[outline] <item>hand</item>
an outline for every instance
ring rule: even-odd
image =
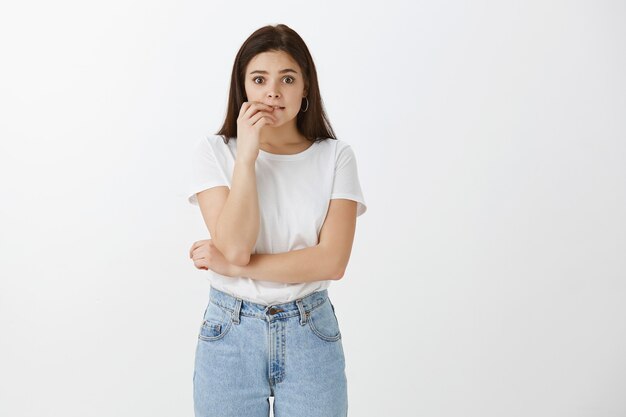
[[[261,102],[253,102],[244,102],[241,107],[237,120],[237,158],[242,158],[248,161],[255,161],[258,156],[260,144],[259,139],[261,128],[267,125],[271,125],[277,122],[277,117],[273,114],[274,108]]]
[[[237,276],[237,266],[229,263],[223,255],[213,243],[211,239],[195,241],[189,251],[190,258],[193,259],[195,267],[198,269],[211,270],[219,274],[227,276]]]

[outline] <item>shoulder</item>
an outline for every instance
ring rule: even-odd
[[[320,147],[324,149],[324,152],[327,158],[334,159],[336,165],[342,166],[356,159],[355,153],[351,145],[347,141],[339,139],[327,138],[327,139],[320,141]]]
[[[345,151],[351,152],[352,150],[352,148],[350,144],[346,141],[338,139],[336,147],[337,153],[347,152]]]
[[[337,154],[344,152],[347,150],[352,152],[352,147],[350,143],[347,141],[340,139],[332,139],[328,138],[323,142],[328,142],[331,147],[335,150]]]
[[[228,143],[235,142],[235,138],[225,138],[225,137],[221,135],[212,134],[208,134],[201,138],[201,140],[214,147],[223,147],[228,146]]]
[[[351,160],[356,159],[355,153],[351,144],[346,141],[338,139],[335,146],[335,157],[337,162],[340,163]]]
[[[208,134],[199,138],[196,143],[196,151],[203,152],[218,153],[218,154],[222,152],[230,146],[227,144],[225,139],[222,135]],[[232,146],[236,142],[231,137],[229,142]]]
[[[337,157],[342,153],[346,151],[346,149],[351,150],[349,143],[341,139],[327,138],[319,141],[319,146],[333,153]]]

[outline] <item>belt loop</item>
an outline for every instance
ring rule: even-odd
[[[242,303],[242,299],[240,298],[236,298],[236,300],[233,312],[231,317],[234,324],[240,324],[240,312]]]
[[[296,302],[300,315],[300,325],[305,325],[307,321],[308,315],[308,314],[303,305],[302,299],[297,299]]]

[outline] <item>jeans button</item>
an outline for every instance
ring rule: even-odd
[[[269,309],[269,313],[271,314],[275,314],[283,311],[283,310],[276,307],[272,307]]]

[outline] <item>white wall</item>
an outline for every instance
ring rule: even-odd
[[[316,60],[324,103],[338,137],[354,146],[368,212],[360,218],[347,276],[330,288],[342,331],[347,364],[350,416],[613,417],[626,415],[626,305],[626,47],[626,4],[617,1],[449,2],[294,2],[30,1],[2,5],[0,12],[0,179],[2,188],[0,252],[0,416],[191,416],[193,359],[196,338],[209,290],[204,271],[196,270],[186,254],[193,241],[208,238],[199,210],[185,202],[185,174],[193,144],[202,135],[216,132],[223,121],[233,60],[240,45],[255,28],[283,22],[301,34]]]

